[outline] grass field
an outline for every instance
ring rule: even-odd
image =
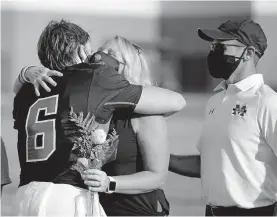
[[[180,154],[197,154],[196,145],[200,131],[203,119],[205,104],[210,96],[206,94],[184,94],[184,95],[187,101],[187,108],[167,119],[169,133],[170,149],[171,153]],[[171,210],[170,215],[174,216],[195,215],[204,215],[204,205],[201,200],[201,190],[200,179],[195,179],[184,177],[171,173],[169,173],[166,183],[164,187],[165,193],[170,203]],[[2,95],[1,110],[1,117],[2,121],[1,126],[1,131],[6,147],[9,160],[10,174],[13,183],[4,188],[1,201],[2,208],[1,209],[1,215],[10,215],[13,198],[15,192],[18,184],[19,172],[20,171],[16,148],[17,134],[13,127],[12,114],[12,107],[13,95]]]

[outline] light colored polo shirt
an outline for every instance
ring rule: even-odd
[[[202,182],[203,198],[206,204],[217,206],[237,206],[245,208],[250,208],[266,206],[274,203],[277,199],[277,93],[272,90],[269,86],[265,85],[261,74],[254,74],[235,84],[231,84],[227,86],[225,81],[220,84],[215,90],[222,90],[211,97],[208,102],[206,109],[205,120],[198,145],[198,149],[201,155],[201,178]]]

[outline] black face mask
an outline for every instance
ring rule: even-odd
[[[207,57],[207,62],[210,75],[215,78],[222,78],[225,80],[229,79],[229,78],[236,69],[240,63],[240,62],[243,58],[242,57],[247,48],[245,48],[245,49],[240,57],[237,57],[228,55],[224,55],[224,44],[223,47],[220,47],[210,51],[210,52]]]
[[[101,51],[99,51],[95,53],[89,60],[90,63],[98,62],[99,60],[97,62],[96,56],[97,54],[100,55],[101,61],[102,61],[113,68],[117,71],[119,70],[119,65],[121,64],[125,64],[120,62],[117,59]]]

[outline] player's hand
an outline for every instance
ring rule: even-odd
[[[97,192],[106,192],[108,188],[110,180],[105,172],[97,169],[89,169],[85,171],[84,171],[82,175],[82,177],[84,181],[85,184],[88,185],[90,191]]]
[[[54,70],[51,70],[42,66],[32,66],[26,70],[25,75],[34,86],[35,92],[37,96],[40,96],[39,87],[41,87],[47,91],[48,92],[52,91],[51,90],[47,84],[49,84],[52,86],[56,86],[57,84],[51,77],[51,76],[55,76],[62,77],[63,75],[62,73]]]

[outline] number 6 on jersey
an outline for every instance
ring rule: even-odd
[[[29,109],[25,127],[26,131],[26,161],[29,162],[44,161],[48,159],[56,149],[56,119],[47,119],[47,116],[51,115],[55,115],[57,113],[58,101],[59,95],[54,95],[49,97],[38,99]],[[44,111],[44,115],[46,120],[39,120],[40,113]]]

